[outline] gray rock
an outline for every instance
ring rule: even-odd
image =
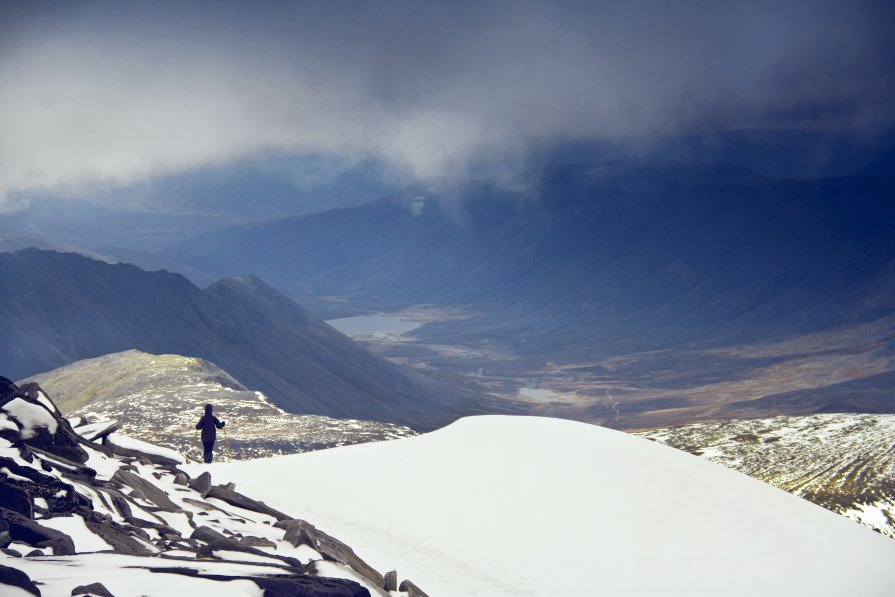
[[[0,548],[8,547],[11,542],[10,534],[8,530],[4,530],[6,531],[0,532]]]
[[[206,493],[204,497],[217,498],[231,505],[252,511],[272,516],[279,521],[292,519],[288,515],[269,507],[262,502],[254,500],[234,491],[228,489],[224,486],[214,486]]]
[[[40,597],[41,593],[37,586],[34,584],[27,574],[15,568],[0,565],[0,586],[10,586],[17,587],[22,590],[35,596]]]
[[[302,573],[306,573],[307,569],[300,561],[294,558],[272,554],[234,540],[206,526],[200,526],[191,534],[190,539],[194,541],[198,540],[206,544],[198,548],[198,554],[203,556],[212,555],[213,550],[226,550],[246,553],[278,560]]]
[[[72,539],[66,534],[51,528],[43,527],[39,523],[30,520],[16,512],[0,508],[0,517],[5,518],[9,525],[9,533],[12,540],[19,540],[36,547],[53,547],[55,555],[73,555],[75,551]]]
[[[10,548],[0,548],[0,552],[1,552],[12,557],[22,557],[22,554],[18,551],[14,549]]]
[[[180,471],[175,474],[174,479],[174,484],[182,486],[188,486],[189,479],[184,472]]]
[[[424,592],[412,582],[409,580],[405,580],[400,584],[399,591],[408,593],[408,597],[428,597],[428,595]]]
[[[383,587],[385,583],[383,576],[358,556],[350,546],[319,530],[306,521],[298,519],[278,522],[275,526],[286,529],[284,539],[296,547],[305,544],[317,550],[325,559],[346,565],[378,587]]]
[[[206,471],[190,481],[188,486],[201,494],[203,498],[206,497],[207,492],[212,488],[210,473]]]
[[[143,464],[174,465],[180,464],[180,462],[171,458],[155,454],[151,454],[128,448],[115,444],[113,436],[108,435],[103,438],[103,445],[111,451],[115,455],[134,458],[139,462]]]
[[[24,558],[25,557],[32,557],[43,556],[44,554],[41,550],[35,549],[25,554]]]
[[[85,523],[89,530],[97,535],[110,545],[115,552],[138,556],[143,555],[149,555],[151,552],[140,542],[133,538],[131,534],[122,529],[116,528],[110,521],[104,524],[93,520],[85,520]]]
[[[384,583],[383,588],[387,591],[397,591],[397,572],[393,570],[386,573],[384,577]]]
[[[263,548],[263,547],[275,549],[277,548],[276,543],[266,538],[250,536],[239,538],[239,543],[247,546],[254,547]]]
[[[0,479],[0,507],[15,511],[29,519],[33,519],[33,510],[31,497],[27,491],[7,481]]]
[[[115,480],[134,489],[142,492],[146,499],[162,509],[171,512],[177,512],[181,510],[175,503],[171,501],[166,492],[160,489],[139,475],[118,469],[113,476],[111,480]]]
[[[97,582],[89,585],[84,585],[76,587],[72,590],[71,595],[73,597],[84,595],[95,597],[115,597],[110,592],[103,584]]]

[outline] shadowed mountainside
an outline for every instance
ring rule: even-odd
[[[19,379],[81,359],[134,348],[157,354],[171,353],[206,358],[269,396],[275,403],[290,412],[385,421],[428,429],[463,415],[481,412],[489,399],[472,387],[464,388],[427,377],[374,356],[255,278],[222,280],[201,291],[181,276],[164,272],[145,272],[130,265],[112,265],[69,254],[28,249],[0,255],[0,327],[5,330],[0,342],[0,359],[9,374]]]

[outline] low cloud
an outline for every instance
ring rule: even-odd
[[[265,151],[378,158],[418,178],[460,175],[475,164],[518,160],[531,147],[561,139],[594,137],[641,138],[677,132],[746,127],[848,127],[892,120],[895,18],[885,3],[825,3],[813,1],[769,3],[549,2],[420,3],[416,2],[196,4],[73,3],[56,6],[28,3],[2,7],[0,52],[0,207],[32,193],[67,194],[118,187],[161,175],[237,160]]]

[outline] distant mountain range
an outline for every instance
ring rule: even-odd
[[[0,356],[4,375],[19,379],[85,358],[131,349],[160,354],[170,353],[206,358],[265,394],[288,412],[385,421],[429,429],[465,414],[494,410],[489,398],[473,386],[463,387],[435,380],[372,355],[256,278],[225,279],[202,291],[181,276],[164,272],[145,272],[131,265],[112,265],[73,254],[27,249],[12,253],[0,253]]]
[[[342,306],[388,310],[419,303],[478,305],[504,327],[514,318],[520,326],[548,328],[571,323],[588,335],[595,329],[626,335],[661,337],[665,330],[700,335],[779,333],[815,329],[882,316],[895,310],[895,177],[879,174],[812,180],[771,180],[749,170],[733,165],[628,161],[597,164],[548,167],[532,186],[519,190],[484,181],[439,188],[419,185],[364,206],[230,228],[184,241],[165,255],[216,275],[256,274],[287,294],[322,309],[336,296]]]

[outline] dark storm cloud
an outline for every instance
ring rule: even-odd
[[[100,186],[110,187],[267,151],[379,157],[415,176],[436,177],[463,171],[471,162],[513,160],[533,145],[567,137],[645,137],[672,132],[745,127],[844,127],[894,120],[892,110],[895,18],[887,3],[809,2],[449,2],[145,3],[8,3],[0,8],[0,190],[6,196],[39,191],[63,192]]]

